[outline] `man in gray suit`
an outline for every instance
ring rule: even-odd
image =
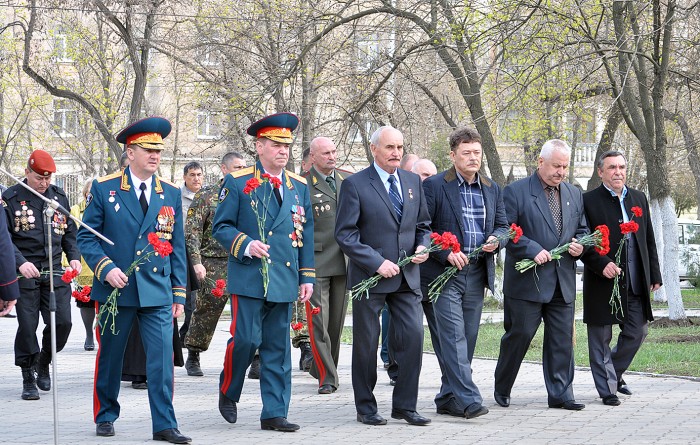
[[[509,407],[511,390],[528,347],[541,322],[545,322],[543,352],[543,367],[549,407],[580,411],[586,406],[575,401],[572,386],[574,374],[573,333],[575,294],[575,259],[583,253],[583,246],[574,241],[587,233],[582,194],[577,188],[563,181],[566,177],[572,150],[566,142],[555,139],[546,142],[541,149],[537,170],[533,175],[510,184],[504,190],[504,201],[508,222],[522,227],[523,234],[518,243],[508,242],[504,273],[504,327],[506,331],[501,340],[499,357],[495,372],[495,400],[502,407]],[[522,259],[533,259],[538,266],[523,273],[515,270],[515,264]],[[560,259],[552,261],[549,250],[569,242],[570,246]]]
[[[335,168],[337,151],[334,142],[326,137],[315,137],[310,144],[310,157],[312,165],[306,177],[310,192],[314,222],[314,255],[316,267],[316,284],[310,301],[305,304],[312,350],[314,359],[309,371],[311,375],[319,380],[318,394],[331,394],[337,390],[339,383],[337,368],[339,357],[340,342],[347,306],[346,275],[346,262],[343,254],[334,238],[337,201],[337,195],[343,180],[351,174]],[[321,309],[317,314],[313,314],[311,305]]]
[[[427,260],[428,254],[419,255],[402,270],[397,264],[400,258],[425,250],[430,243],[429,217],[419,176],[399,169],[403,148],[403,134],[395,128],[386,126],[375,131],[370,140],[374,163],[367,168],[345,179],[339,194],[335,234],[336,240],[349,259],[347,278],[348,289],[377,273],[384,277],[373,289],[353,302],[353,331],[352,380],[358,421],[370,425],[384,425],[387,421],[379,415],[373,391],[377,377],[376,367],[380,312],[386,301],[392,318],[391,340],[393,355],[400,376],[394,388],[391,414],[393,418],[406,420],[410,425],[426,425],[431,421],[416,412],[416,407],[422,356],[423,336],[419,264]]]

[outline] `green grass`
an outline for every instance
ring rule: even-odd
[[[635,371],[664,374],[700,377],[700,330],[697,326],[685,327],[671,327],[659,328],[652,325],[649,330],[649,335],[629,368],[630,371]],[[504,332],[502,323],[482,324],[474,357],[485,358],[497,358],[499,353],[500,339]],[[575,362],[577,366],[589,366],[586,325],[577,320],[576,327]],[[543,326],[540,327],[526,355],[525,360],[541,362],[542,352]],[[347,327],[343,329],[342,342],[347,343],[352,343],[352,328]],[[427,327],[426,326],[424,350],[432,352],[432,345]],[[614,327],[613,338],[616,339],[619,329]]]

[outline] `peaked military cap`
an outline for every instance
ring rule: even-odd
[[[248,134],[257,138],[266,138],[274,141],[288,144],[293,142],[292,133],[298,125],[299,119],[295,114],[287,112],[283,112],[267,116],[255,122],[247,130]]]
[[[129,145],[134,144],[146,149],[151,149],[162,150],[164,147],[163,139],[168,136],[171,131],[171,123],[166,119],[161,117],[151,116],[137,121],[126,127],[119,132],[116,137],[117,142]]]

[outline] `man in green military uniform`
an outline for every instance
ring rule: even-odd
[[[216,281],[220,279],[226,280],[227,274],[228,253],[212,235],[212,220],[219,201],[218,196],[223,179],[217,183],[206,187],[195,194],[188,211],[186,223],[186,244],[190,254],[196,276],[201,283],[189,329],[185,339],[185,345],[188,350],[188,356],[185,367],[189,376],[204,376],[200,364],[199,354],[207,350],[214,334],[217,323],[228,300],[222,296],[218,297],[212,294]],[[224,176],[245,167],[247,163],[239,153],[229,152],[222,159],[221,170]]]
[[[339,385],[339,381],[337,369],[341,337],[347,305],[346,278],[346,265],[345,258],[334,237],[336,218],[337,194],[344,179],[351,174],[336,169],[336,147],[332,140],[326,137],[316,137],[310,143],[310,153],[312,165],[306,177],[310,188],[314,226],[314,250],[317,280],[310,303],[306,304],[314,362],[309,373],[319,380],[318,394],[330,394],[336,391]],[[312,305],[321,309],[318,313],[312,314],[311,309]]]

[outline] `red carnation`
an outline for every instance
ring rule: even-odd
[[[261,185],[261,184],[260,180],[254,177],[247,180],[244,188],[243,191],[244,194],[250,194]]]
[[[148,234],[147,238],[149,243],[155,246],[157,244],[161,241],[160,240],[157,234],[153,232],[152,232]]]
[[[270,177],[269,180],[270,183],[273,188],[278,189],[281,187],[282,183],[282,182],[279,178],[275,177]]]
[[[224,289],[226,286],[226,281],[222,279],[218,279],[215,284],[216,288],[220,289]]]
[[[302,329],[303,327],[303,323],[299,322],[295,323],[293,323],[292,322],[291,327],[294,331],[298,331]]]
[[[312,316],[313,315],[317,315],[316,314],[320,313],[321,309],[318,307],[313,307],[311,311]]]
[[[514,233],[513,238],[512,236],[512,241],[514,244],[518,243],[519,239],[522,237],[523,233],[523,229],[514,223],[512,223],[510,227],[510,231]]]
[[[641,217],[643,212],[642,211],[641,207],[637,206],[635,206],[631,208],[631,210],[635,217]]]
[[[601,235],[600,244],[594,246],[595,250],[601,255],[606,255],[610,252],[609,232],[609,228],[605,225],[600,225],[595,228]]]
[[[219,298],[221,298],[224,294],[224,290],[221,288],[217,288],[219,287],[212,289],[211,294],[216,297]]]
[[[63,274],[60,279],[66,283],[70,283],[74,278],[78,276],[79,273],[74,269],[67,269]]]
[[[167,241],[164,241],[160,242],[156,245],[154,245],[154,250],[160,255],[164,257],[166,257],[172,253],[173,251],[172,245]]]
[[[620,224],[621,234],[626,235],[631,233],[635,233],[638,231],[639,227],[638,223],[634,221],[628,221],[630,222]]]

